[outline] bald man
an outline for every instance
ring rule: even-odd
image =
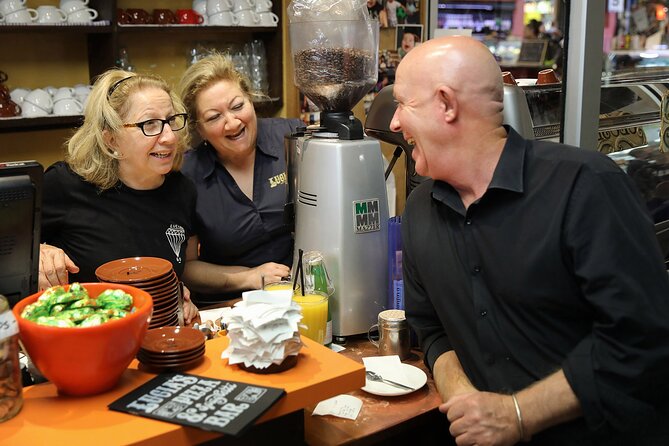
[[[458,445],[511,445],[521,441],[539,445],[669,445],[669,280],[649,215],[630,179],[607,157],[596,152],[548,142],[527,141],[503,122],[503,87],[500,69],[489,50],[476,40],[464,37],[447,37],[428,41],[412,50],[398,65],[394,93],[398,106],[390,126],[414,146],[412,154],[418,174],[430,177],[410,194],[403,217],[403,262],[407,319],[416,332],[444,404],[439,407],[450,423],[450,432]]]

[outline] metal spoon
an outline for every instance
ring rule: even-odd
[[[367,370],[366,375],[369,380],[379,382],[383,382],[394,386],[400,388],[407,390],[413,391],[417,389],[415,389],[406,385],[389,380],[384,378],[372,371]]]

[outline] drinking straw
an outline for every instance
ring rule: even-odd
[[[295,275],[293,279],[293,291],[296,289],[298,277],[299,277],[301,268],[301,255],[302,249],[298,250],[298,257],[300,257],[300,258],[297,265],[295,269]]]
[[[265,290],[265,279],[264,274],[261,274],[261,290]]]
[[[296,270],[296,274],[299,274],[301,283],[301,292],[302,296],[304,296],[305,290],[304,278],[303,267],[303,250],[299,248],[298,253],[298,265]],[[296,279],[294,280],[297,280],[297,276]]]
[[[304,296],[305,294],[304,272],[303,263],[303,251],[301,248],[299,251],[299,263],[300,271],[301,291],[301,295]]]

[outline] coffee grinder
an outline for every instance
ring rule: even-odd
[[[378,22],[362,20],[323,20],[291,22],[289,27],[296,86],[320,108],[320,126],[285,137],[290,180],[295,202],[295,249],[321,251],[336,290],[329,300],[333,340],[342,344],[347,336],[364,333],[376,322],[378,313],[385,308],[387,283],[387,255],[388,207],[384,176],[383,155],[378,141],[364,135],[362,124],[352,113],[352,108],[377,82]]]

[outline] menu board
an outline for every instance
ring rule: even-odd
[[[238,382],[222,380],[178,373],[165,373],[157,376],[109,405],[109,409],[183,425],[191,426],[235,436],[241,435],[254,424],[252,423],[285,394],[284,389],[267,387]]]

